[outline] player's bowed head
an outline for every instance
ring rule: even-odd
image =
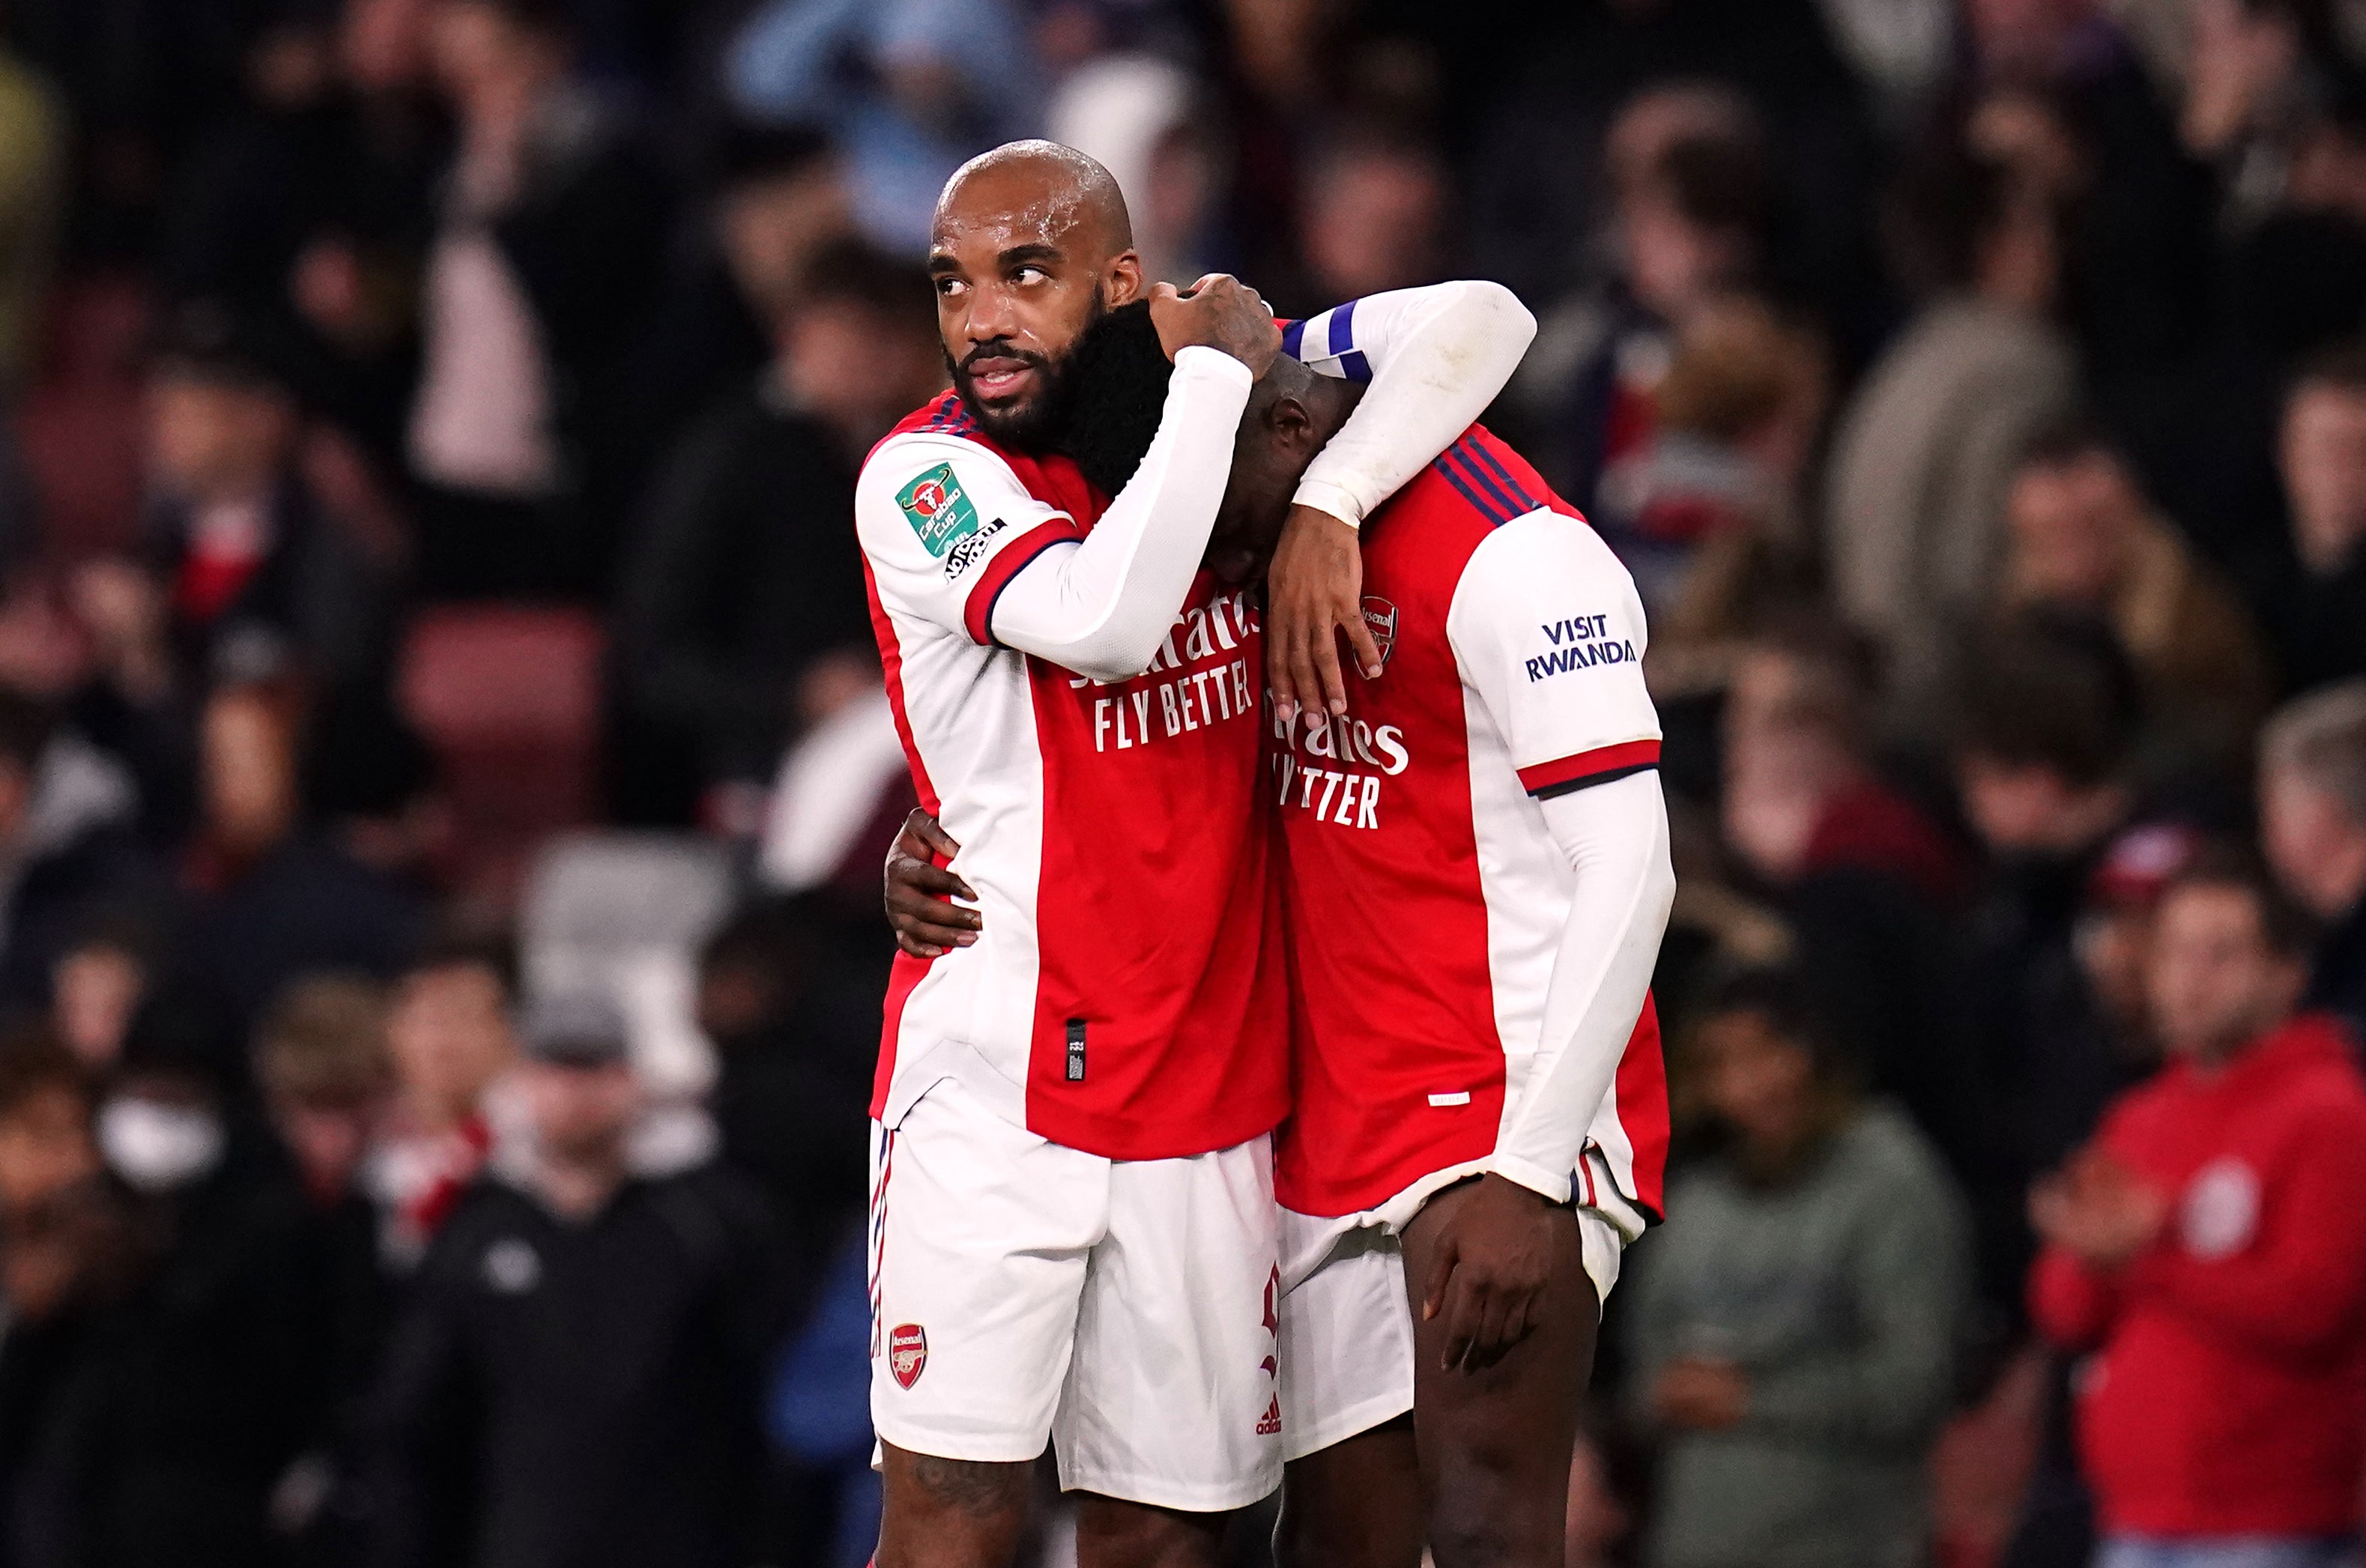
[[[1207,549],[1206,565],[1228,582],[1246,581],[1262,575],[1282,532],[1299,478],[1351,412],[1363,389],[1358,384],[1318,376],[1287,356],[1276,355],[1257,378],[1236,435],[1230,477]],[[1172,367],[1166,330],[1158,321],[1159,299],[1110,311],[1081,337],[1072,363],[1075,400],[1059,443],[1092,483],[1108,494],[1121,489],[1144,460],[1160,421]]]

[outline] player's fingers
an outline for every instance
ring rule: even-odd
[[[957,856],[961,849],[961,844],[943,829],[941,823],[923,810],[918,808],[907,818],[906,829],[918,840],[928,855],[948,861]]]
[[[1154,301],[1170,300],[1181,298],[1180,292],[1172,283],[1161,281],[1152,283],[1146,299]]]
[[[1466,1278],[1455,1282],[1448,1291],[1445,1322],[1446,1331],[1442,1364],[1444,1370],[1450,1371],[1460,1366],[1470,1354],[1477,1333],[1482,1305],[1474,1288]]]
[[[1306,656],[1303,616],[1288,608],[1276,615],[1276,628],[1279,637],[1276,665],[1281,682],[1277,691],[1284,722],[1294,722],[1298,715],[1312,705],[1316,694],[1311,680],[1311,662]]]
[[[1319,634],[1313,639],[1312,659],[1316,684],[1308,693],[1310,700],[1319,696],[1327,711],[1335,716],[1345,715],[1347,707],[1346,694],[1337,651],[1337,639],[1334,631],[1340,623],[1334,617],[1325,615],[1320,624]]]
[[[914,865],[898,878],[899,884],[940,900],[966,899],[974,900],[975,896],[963,878],[945,869],[925,862]],[[961,911],[971,918],[969,923],[975,923],[975,911]]]
[[[1428,1321],[1436,1319],[1444,1306],[1446,1296],[1455,1266],[1457,1253],[1449,1240],[1440,1246],[1432,1261],[1423,1292],[1422,1320]]]
[[[1349,606],[1342,626],[1346,634],[1358,668],[1366,680],[1377,678],[1381,669],[1381,657],[1377,640],[1373,636],[1358,606]]]
[[[1232,276],[1219,272],[1201,275],[1186,292],[1190,295],[1196,296],[1213,286],[1231,284],[1235,282]]]
[[[894,930],[896,942],[901,950],[917,957],[932,958],[942,955],[945,950],[941,947],[923,940],[915,932],[902,926],[896,926]]]
[[[891,921],[900,930],[912,930],[927,942],[969,945],[983,924],[974,911],[903,888],[891,893],[886,905]]]

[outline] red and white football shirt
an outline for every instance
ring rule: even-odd
[[[856,514],[887,687],[921,801],[962,844],[961,871],[979,897],[985,929],[976,945],[927,962],[899,953],[890,988],[872,1114],[890,1124],[932,1084],[952,1076],[1049,1141],[1114,1159],[1166,1158],[1225,1148],[1271,1130],[1287,1109],[1286,988],[1279,943],[1267,941],[1279,896],[1269,871],[1270,818],[1248,807],[1259,775],[1263,673],[1259,618],[1247,594],[1200,572],[1157,658],[1141,677],[1103,685],[991,640],[995,597],[1042,549],[1086,535],[1109,503],[1066,458],[1007,452],[982,434],[950,394],[909,416],[870,455],[857,486]]]
[[[1277,1148],[1277,1192],[1285,1207],[1308,1215],[1407,1217],[1422,1198],[1494,1156],[1536,1050],[1551,976],[1575,894],[1576,876],[1548,830],[1538,798],[1657,765],[1661,732],[1641,676],[1645,616],[1628,574],[1587,524],[1507,447],[1477,425],[1365,524],[1363,612],[1385,655],[1378,680],[1351,682],[1349,716],[1304,715],[1286,729],[1268,719],[1268,798],[1281,813],[1294,1043],[1293,1111]],[[1637,1231],[1659,1211],[1668,1120],[1656,1019],[1647,1000],[1587,1138],[1574,1184],[1579,1200]]]

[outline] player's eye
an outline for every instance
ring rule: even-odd
[[[936,290],[940,297],[949,299],[953,297],[965,287],[958,278],[947,277],[938,277],[935,281]]]
[[[1012,274],[1013,281],[1024,284],[1049,280],[1049,274],[1040,267],[1030,265],[1019,266]]]

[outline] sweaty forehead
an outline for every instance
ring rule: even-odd
[[[1049,161],[1028,160],[967,171],[947,188],[938,205],[931,233],[931,251],[951,252],[982,244],[996,253],[1020,245],[1050,245],[1096,265],[1121,247],[1110,243],[1107,220],[1093,192],[1069,170]]]

